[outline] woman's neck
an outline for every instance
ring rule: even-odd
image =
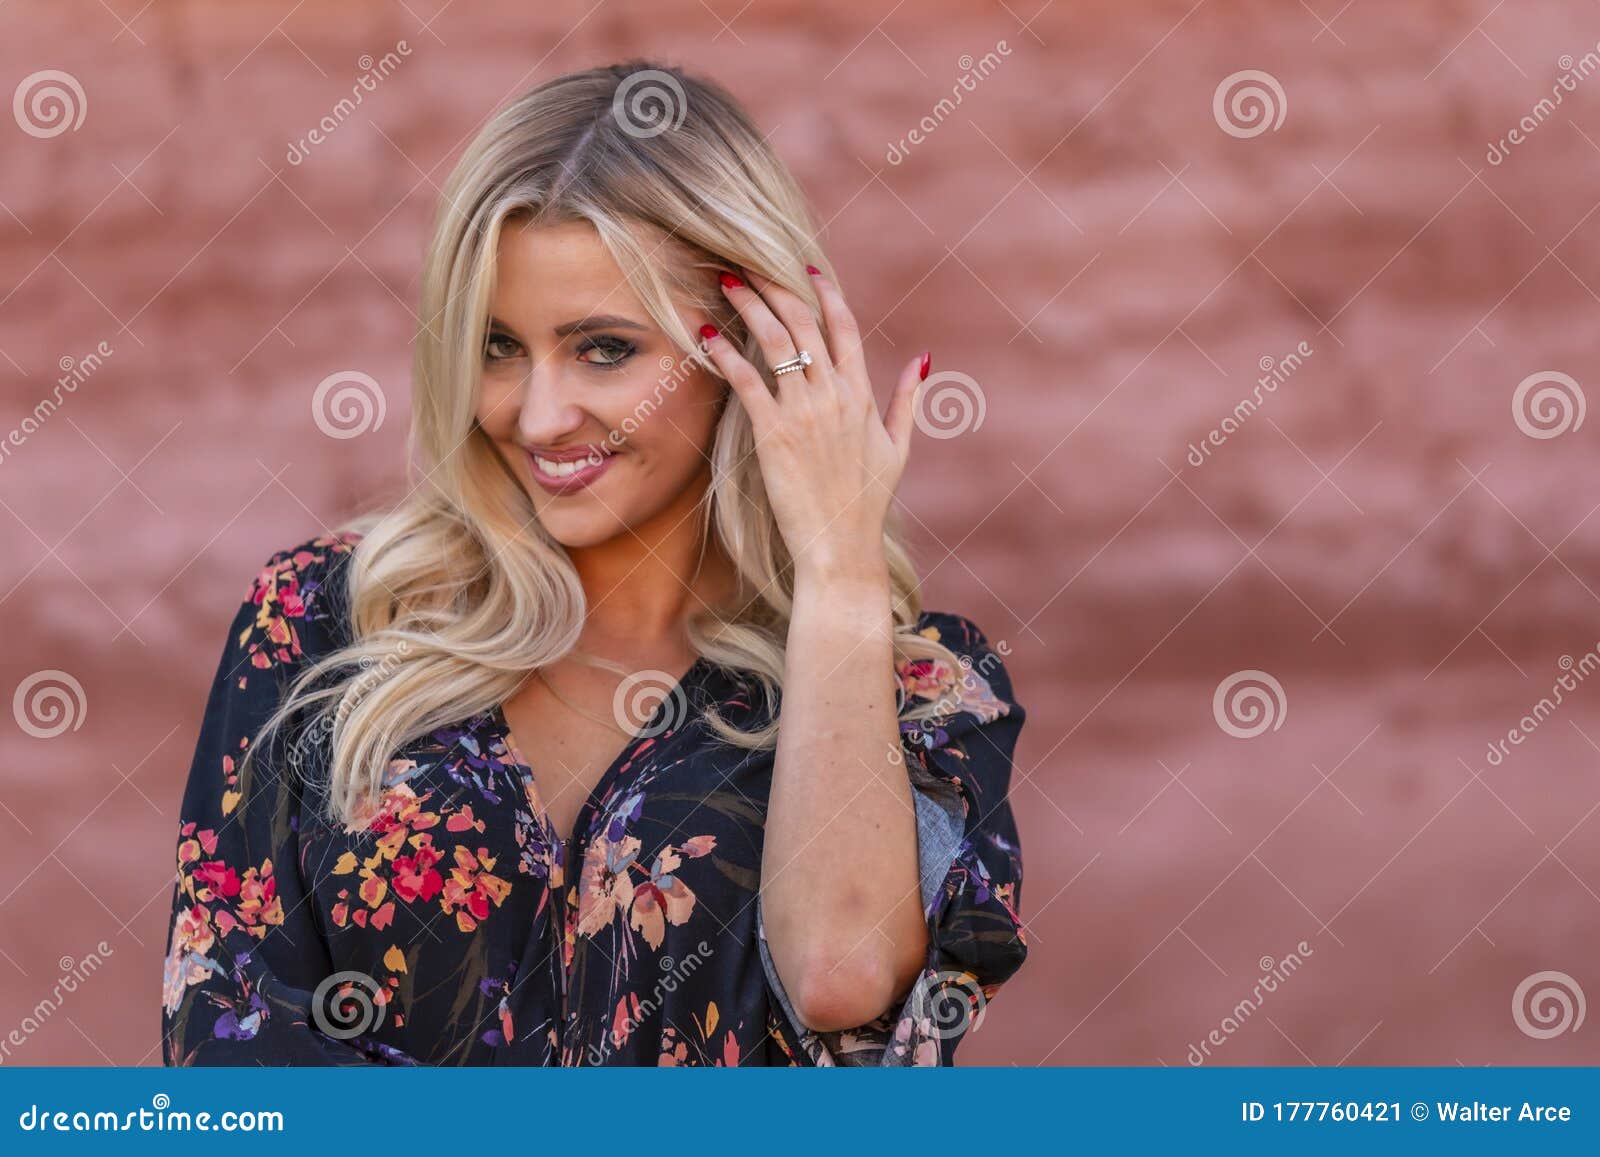
[[[735,569],[722,551],[702,544],[689,534],[674,535],[653,543],[628,531],[608,542],[571,553],[586,595],[588,610],[584,631],[585,645],[606,654],[620,646],[650,650],[670,650],[682,637],[686,621],[710,608],[729,609],[738,587]]]

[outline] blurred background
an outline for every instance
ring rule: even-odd
[[[1030,958],[961,1047],[962,1064],[1544,1065],[1600,1062],[1600,1024],[1583,1022],[1600,983],[1600,685],[1600,486],[1585,395],[1600,383],[1600,7],[1588,2],[1131,0],[624,2],[13,0],[0,7],[0,72],[13,114],[0,120],[0,495],[4,689],[14,704],[0,743],[0,1031],[8,1064],[158,1064],[159,991],[178,800],[227,624],[261,560],[402,485],[416,275],[439,185],[479,123],[503,100],[558,73],[643,53],[711,75],[743,100],[812,196],[886,398],[896,367],[929,345],[936,378],[901,495],[933,608],[963,612],[1000,642],[1027,715],[1011,794],[1022,836]],[[369,375],[384,402],[353,437],[329,438],[312,413],[317,384],[347,370]],[[95,952],[103,965],[56,1006],[56,982]]]

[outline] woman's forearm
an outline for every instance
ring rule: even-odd
[[[794,614],[789,629],[779,737],[767,818],[762,869],[762,902],[768,943],[785,988],[810,1028],[827,1031],[863,1024],[879,1015],[910,987],[925,959],[927,932],[918,886],[918,842],[914,803],[900,745],[892,646],[891,586],[881,553],[862,552],[850,564],[815,564],[797,572]]]

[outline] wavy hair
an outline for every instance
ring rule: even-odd
[[[245,762],[292,715],[315,708],[318,718],[308,734],[328,742],[327,816],[357,830],[380,809],[390,760],[406,743],[502,703],[535,670],[557,661],[576,645],[586,614],[585,593],[565,549],[540,526],[530,497],[475,419],[499,231],[510,220],[541,224],[588,221],[660,328],[696,363],[718,376],[679,312],[697,306],[765,373],[761,351],[716,286],[715,270],[744,266],[794,291],[822,316],[810,278],[796,275],[809,262],[834,277],[798,185],[736,101],[718,85],[662,63],[637,60],[562,75],[511,100],[483,126],[455,167],[442,194],[422,272],[408,454],[421,476],[398,505],[361,514],[344,525],[359,536],[333,593],[348,611],[348,641],[302,670],[245,755]],[[794,591],[793,566],[767,499],[747,412],[724,382],[723,406],[710,449],[712,480],[698,511],[702,550],[714,541],[737,569],[737,612],[699,611],[685,624],[690,646],[701,656],[749,677],[771,704],[781,692]],[[922,608],[917,577],[892,507],[883,540],[892,590],[895,664],[930,658],[957,668],[955,653],[915,629]],[[779,723],[774,712],[746,731],[711,708],[706,723],[721,740],[750,749],[774,747]],[[930,719],[952,704],[907,696],[901,679],[901,719]]]

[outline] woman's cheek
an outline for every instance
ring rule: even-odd
[[[497,434],[508,432],[509,423],[513,422],[516,410],[512,404],[515,388],[514,384],[495,380],[485,375],[480,390],[477,418],[480,425]]]

